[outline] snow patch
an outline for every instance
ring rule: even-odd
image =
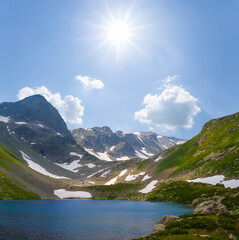
[[[24,125],[28,123],[24,122],[15,122],[15,124],[20,125]]]
[[[118,176],[121,177],[127,172],[127,169],[123,170],[122,170]]]
[[[86,177],[89,178],[90,178],[97,174],[106,170],[108,168],[103,168],[105,169],[102,169]]]
[[[7,130],[10,135],[11,133],[9,126],[7,126]]]
[[[54,190],[54,195],[55,195],[62,199],[69,198],[80,198],[87,199],[92,198],[92,196],[89,192],[81,191],[68,191],[64,189],[56,189],[58,190]]]
[[[109,174],[111,170],[108,170],[104,172],[100,177],[105,177]]]
[[[127,169],[123,170],[122,170],[119,175],[112,179],[103,185],[111,185],[115,184],[118,178],[123,176],[127,171]]]
[[[137,150],[135,150],[136,157],[137,155],[139,158],[146,159],[149,157],[145,155],[144,154]]]
[[[223,181],[221,183],[227,188],[235,188],[239,187],[239,180],[237,179],[233,179],[229,180]]]
[[[177,145],[181,145],[185,143],[187,141],[185,140],[181,140],[176,142]]]
[[[5,117],[0,115],[0,122],[8,123],[10,121],[10,117]]]
[[[141,180],[144,181],[151,178],[147,173],[146,177],[145,175],[144,178]]]
[[[96,167],[96,165],[92,163],[88,163],[90,164],[85,164],[85,166],[89,167],[87,168],[92,168]]]
[[[122,156],[124,157],[116,158],[116,160],[121,161],[129,160],[130,158],[127,156]]]
[[[235,188],[239,187],[239,180],[237,179],[225,180],[224,182],[224,175],[217,175],[213,176],[204,178],[199,178],[192,180],[187,180],[187,182],[197,182],[210,184],[215,185],[218,183],[220,183],[224,185],[225,187],[230,188]]]
[[[118,176],[112,179],[103,185],[111,185],[115,184],[118,178]]]
[[[164,137],[161,137],[163,136],[158,135],[157,138],[158,140]]]
[[[76,169],[82,166],[79,162],[81,161],[79,160],[74,160],[74,161],[70,163],[64,162],[66,163],[60,163],[62,164],[57,163],[55,164],[67,170],[71,171],[75,173],[78,172],[78,169]]]
[[[111,149],[109,150],[113,151],[115,147],[115,145],[109,148]]]
[[[83,156],[84,155],[73,152],[70,152],[71,157],[72,156],[76,156],[80,158],[80,160]]]
[[[126,135],[131,133],[130,132],[124,131],[123,130],[122,135]]]
[[[132,181],[136,179],[136,178],[145,174],[145,172],[140,172],[140,173],[133,175],[128,175],[125,179],[125,181]]]
[[[92,181],[87,181],[87,183],[94,184],[96,183]]]
[[[157,162],[161,159],[163,158],[160,156],[158,158],[153,161],[156,162]]]
[[[44,125],[40,124],[36,124],[40,127],[43,128],[45,128]]]
[[[146,155],[149,156],[153,156],[155,154],[150,153],[149,154],[144,146],[140,151],[141,152]]]
[[[105,151],[104,153],[101,152],[95,152],[91,149],[85,148],[85,149],[89,154],[93,155],[99,159],[100,160],[108,161],[112,161],[112,160]]]
[[[144,193],[148,193],[152,191],[156,186],[154,185],[156,185],[158,181],[156,180],[151,181],[144,189],[143,189],[138,192]]]
[[[20,151],[22,155],[22,158],[28,163],[28,167],[29,167],[38,172],[42,174],[53,178],[60,179],[69,179],[67,178],[62,176],[58,176],[48,172],[48,171],[38,164],[32,161],[32,159],[26,154],[22,151]]]

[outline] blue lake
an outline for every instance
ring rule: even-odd
[[[0,239],[9,240],[15,239],[20,240],[48,240],[79,240],[126,240],[138,237],[152,233],[152,228],[157,220],[164,215],[180,215],[192,212],[192,209],[185,205],[172,203],[160,203],[129,201],[107,200],[17,200],[13,201],[0,201]]]

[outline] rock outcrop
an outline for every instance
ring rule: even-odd
[[[214,196],[213,198],[209,199],[203,199],[203,202],[202,199],[195,199],[192,203],[194,206],[195,204],[195,209],[193,211],[194,214],[206,214],[210,213],[219,214],[227,213],[228,212],[226,206],[221,203],[224,198],[225,197]],[[198,203],[199,202],[201,203]]]
[[[168,224],[172,222],[176,219],[178,219],[178,217],[177,216],[169,215],[165,215],[154,225],[153,230],[154,232],[158,232],[164,230],[165,230],[165,228]]]
[[[219,203],[214,200],[207,200],[209,201],[205,201],[195,206],[197,207],[193,210],[194,215],[195,214],[206,214],[213,213],[220,214],[227,213],[227,208],[223,204]]]

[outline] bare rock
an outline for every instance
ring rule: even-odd
[[[167,225],[172,222],[176,219],[178,219],[178,217],[171,215],[165,215],[158,221],[157,222],[153,228],[154,233],[155,232],[158,232],[164,230],[165,230],[166,225]]]
[[[176,216],[170,215],[165,215],[156,223],[167,225],[172,222],[179,217]]]
[[[200,204],[196,205],[196,207],[193,212],[195,214],[199,214],[197,213],[204,214],[213,213],[217,213],[221,214],[226,213],[228,212],[226,206],[220,203],[220,200],[215,201],[213,200],[210,200],[202,202]]]
[[[156,223],[153,228],[153,231],[156,232],[162,231],[165,230],[166,225],[162,224]]]

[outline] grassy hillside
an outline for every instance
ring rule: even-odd
[[[21,157],[19,150],[23,151],[37,163],[44,167],[47,170],[52,173],[56,175],[63,176],[74,179],[79,177],[79,176],[58,166],[45,158],[39,154],[32,150],[30,146],[14,134],[9,134],[9,133],[6,127],[6,124],[0,122],[0,143],[1,143],[7,147],[11,153],[12,154],[21,162],[27,166],[27,164]]]
[[[190,183],[183,181],[176,181],[178,182],[173,182],[159,185],[155,190],[147,195],[146,200],[156,202],[175,202],[179,203],[192,204],[193,200],[199,199],[198,203],[204,199],[210,199],[216,196],[221,196],[225,198],[221,202],[226,206],[228,210],[232,211],[239,211],[239,195],[237,189],[223,188],[224,187],[200,183]]]
[[[139,240],[204,240],[221,240],[238,239],[239,235],[239,223],[238,218],[239,220],[239,215],[232,215],[223,214],[219,215],[206,215],[202,216],[198,215],[194,216],[181,216],[178,220],[167,225],[165,230],[137,239]]]
[[[20,159],[14,158],[15,157],[11,151],[5,146],[1,143],[0,144],[0,199],[36,199],[40,198],[40,196],[34,193],[29,189],[15,177],[11,177],[11,175],[14,175],[13,168],[10,166],[15,165],[17,169],[18,168],[20,169],[22,164]]]
[[[137,169],[143,171],[151,171],[156,177],[166,173],[166,176],[171,178],[180,177],[184,178],[215,175],[222,174],[229,178],[235,178],[239,176],[239,113],[237,113],[232,115],[217,119],[212,120],[205,124],[201,132],[196,136],[182,145],[178,145],[171,148],[160,154],[162,159],[156,163],[154,161],[159,155],[150,158],[137,165]]]
[[[41,161],[42,157],[33,151],[23,142],[18,139],[13,137],[7,133],[4,127],[0,125],[0,186],[0,199],[25,199],[48,198],[56,198],[53,194],[54,189],[58,188],[63,185],[64,181],[62,181],[45,176],[35,171],[28,167],[26,162],[21,156],[18,151],[20,149],[22,150],[37,161]],[[3,143],[2,139],[4,139],[4,143]]]

